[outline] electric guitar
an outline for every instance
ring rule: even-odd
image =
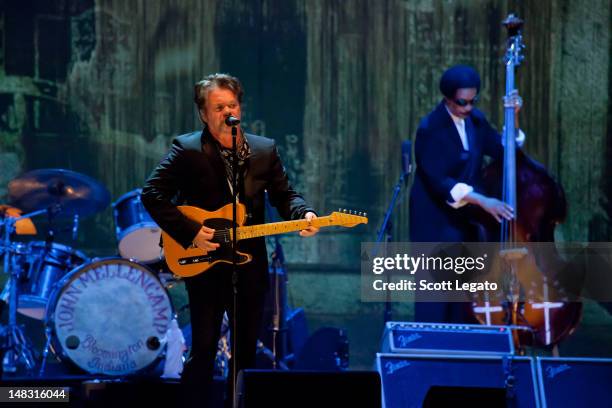
[[[194,246],[185,249],[169,235],[162,230],[162,235],[165,257],[168,266],[173,273],[182,277],[191,277],[204,272],[219,262],[232,264],[232,205],[228,204],[213,212],[190,206],[179,206],[178,209],[187,217],[203,225],[215,230],[212,241],[221,245],[215,250],[206,253],[201,249]],[[246,218],[246,209],[244,205],[239,203],[237,207],[237,217],[238,224],[236,229],[237,241],[241,240],[302,230],[310,226],[320,227],[337,226],[352,227],[359,224],[367,224],[368,220],[365,213],[334,212],[328,216],[319,217],[309,222],[304,219],[247,226],[243,226]],[[252,255],[237,251],[237,265],[245,264],[252,260]]]

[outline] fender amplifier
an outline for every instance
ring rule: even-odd
[[[543,407],[583,407],[609,405],[612,400],[612,359],[594,358],[563,358],[537,357],[537,371],[540,389],[540,396]]]
[[[459,355],[391,354],[379,354],[376,359],[376,365],[382,381],[383,408],[403,408],[427,406],[432,394],[443,392],[453,396],[457,406],[461,406],[460,401],[470,401],[466,406],[505,406],[521,408],[528,407],[539,407],[535,369],[535,365],[531,357],[481,355],[477,356]],[[499,397],[499,389],[503,403],[486,403]],[[461,390],[462,398],[457,398],[460,393],[456,390]]]
[[[514,348],[511,329],[505,326],[493,326],[458,324],[426,323],[398,322],[387,322],[383,334],[381,351],[385,353],[467,354],[472,355],[491,355],[514,354]]]

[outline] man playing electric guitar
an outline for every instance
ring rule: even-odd
[[[232,142],[231,127],[225,123],[230,116],[240,119],[243,90],[238,78],[223,74],[214,74],[195,84],[195,101],[204,130],[180,136],[174,140],[170,151],[147,180],[142,192],[142,202],[152,217],[167,234],[185,249],[194,246],[208,254],[220,247],[214,238],[214,230],[184,215],[176,206],[183,205],[198,207],[207,211],[214,211],[232,202]],[[192,349],[182,375],[186,404],[192,406],[205,406],[209,401],[215,357],[223,315],[226,310],[232,316],[233,299],[232,266],[226,263],[219,263],[204,272],[185,279],[190,305],[192,331]],[[285,220],[305,219],[310,221],[316,218],[314,211],[290,185],[273,140],[245,133],[240,128],[237,135],[238,175],[238,199],[246,208],[246,225],[263,224],[265,206],[264,191],[268,191],[270,200]],[[252,261],[238,267],[237,336],[237,371],[254,366],[258,333],[263,311],[264,296],[268,285],[268,267],[264,237],[238,241],[238,250],[252,255]],[[299,232],[301,236],[313,236],[319,229],[311,226]]]

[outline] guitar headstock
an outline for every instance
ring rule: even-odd
[[[340,209],[337,211],[332,213],[330,216],[332,220],[335,225],[340,225],[346,227],[352,227],[359,224],[368,224],[367,213],[363,212],[359,212],[345,209]]]

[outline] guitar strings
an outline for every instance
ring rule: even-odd
[[[213,234],[213,238],[220,239],[228,240],[230,237],[230,229],[224,228],[226,229],[219,230],[215,230],[215,232]],[[245,228],[244,226],[242,227],[238,227],[241,228]]]

